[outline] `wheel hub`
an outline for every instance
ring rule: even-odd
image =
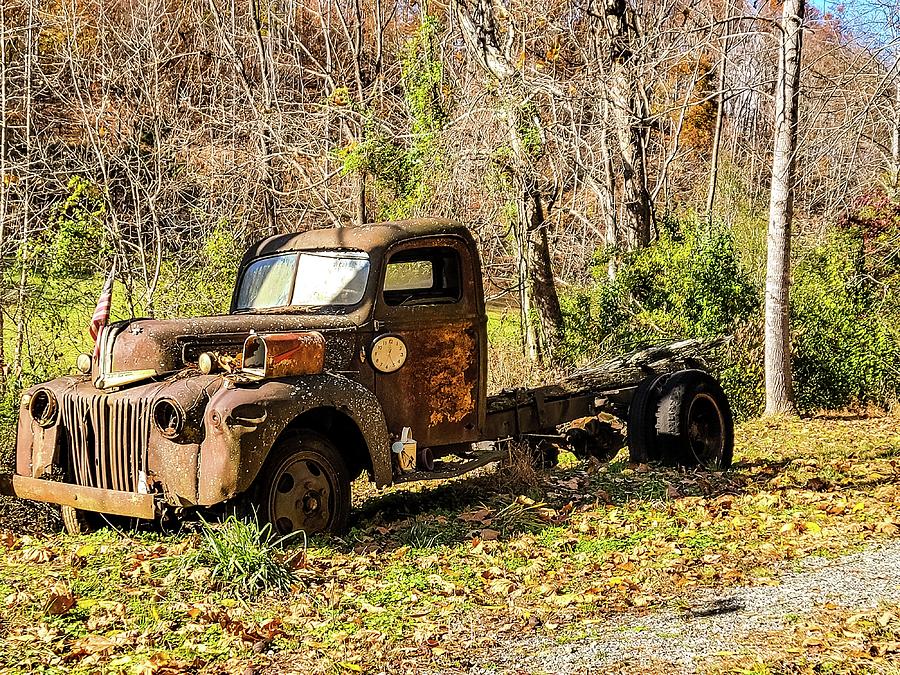
[[[330,502],[332,494],[332,486],[324,467],[312,458],[293,456],[283,463],[274,479],[275,489],[271,492],[268,506],[270,519],[279,533],[283,535],[300,530],[312,533],[327,529],[331,515]]]
[[[704,466],[712,466],[718,463],[724,450],[725,442],[725,437],[724,433],[725,423],[720,410],[713,398],[706,394],[699,394],[692,400],[688,415],[688,438],[691,449],[699,463]]]
[[[314,513],[320,509],[320,495],[316,492],[310,492],[303,498],[302,503],[298,502],[298,506],[305,514],[309,515]]]

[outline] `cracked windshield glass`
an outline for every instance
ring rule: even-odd
[[[369,260],[367,254],[360,252],[338,251],[319,251],[277,255],[255,261],[248,266],[241,283],[236,310],[264,309],[287,306],[349,306],[357,304],[363,298],[369,271]]]

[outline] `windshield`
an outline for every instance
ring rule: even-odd
[[[286,306],[349,306],[357,304],[364,295],[369,272],[369,259],[366,253],[346,251],[318,251],[312,252],[287,253],[256,260],[248,265],[242,278],[235,310],[265,309]]]

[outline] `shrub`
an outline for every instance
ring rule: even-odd
[[[31,241],[28,248],[20,251],[20,258],[25,257],[33,271],[42,276],[60,279],[79,278],[88,278],[104,265],[111,255],[111,248],[105,234],[104,223],[106,212],[100,189],[88,180],[76,175],[70,178],[67,185],[69,195],[52,205],[46,229]]]
[[[605,277],[605,266],[595,266],[595,285],[563,297],[567,328],[561,354],[571,362],[590,356],[619,352],[661,340],[732,334],[734,339],[709,360],[728,394],[737,417],[758,415],[764,403],[764,369],[762,291],[750,280],[763,277],[758,270],[744,270],[729,232],[723,229],[707,229],[689,220],[668,223],[655,244],[624,256],[614,282]],[[799,239],[794,246],[791,297],[791,318],[794,377],[797,405],[802,410],[843,407],[855,403],[894,404],[900,391],[900,287],[900,266],[897,262],[896,243],[900,237],[900,218],[878,217],[873,227],[870,204],[858,219],[847,219],[818,239]],[[888,215],[894,212],[881,205]]]
[[[609,256],[599,255],[593,273],[596,282],[592,287],[564,295],[562,301],[567,327],[562,353],[568,361],[577,361],[585,356],[624,350],[659,340],[680,337],[713,337],[732,332],[739,323],[749,318],[759,308],[759,294],[738,262],[730,234],[722,228],[701,226],[693,220],[665,223],[658,240],[648,247],[623,255],[614,281],[606,277]]]
[[[896,328],[900,319],[900,298],[895,291],[896,273],[880,280],[881,273],[868,268],[875,260],[863,253],[870,243],[861,231],[836,231],[823,242],[802,252],[794,264],[791,303],[795,387],[798,406],[802,409],[841,407],[854,402],[872,402],[883,405],[893,402],[900,387],[900,375],[895,364],[900,363],[900,338]]]

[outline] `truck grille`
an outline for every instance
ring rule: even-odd
[[[69,393],[63,395],[61,403],[61,417],[69,445],[75,480],[78,485],[131,492],[146,492],[146,487],[141,485],[141,475],[146,473],[148,443],[151,423],[150,400],[117,398],[106,395],[81,395]]]

